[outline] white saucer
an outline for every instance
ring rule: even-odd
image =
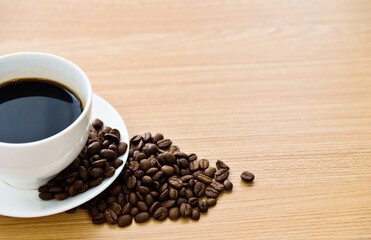
[[[116,171],[112,177],[106,179],[99,185],[73,197],[70,197],[62,201],[59,201],[55,199],[48,201],[44,201],[38,198],[38,190],[23,190],[12,187],[1,181],[0,182],[0,215],[15,217],[22,217],[26,218],[31,217],[40,217],[60,213],[78,206],[86,202],[96,196],[108,187],[118,176],[127,160],[128,154],[128,150],[126,153],[120,157],[124,162]],[[124,122],[119,114],[110,104],[100,97],[94,94],[93,93],[92,116],[92,120],[97,117],[103,121],[108,126],[118,129],[121,134],[121,141],[127,142],[129,150],[129,138],[125,123]]]

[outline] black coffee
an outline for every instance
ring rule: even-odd
[[[0,85],[0,142],[15,143],[23,143],[37,141],[51,136],[63,130],[76,120],[81,113],[83,109],[81,101],[78,96],[66,87],[50,80],[35,79],[32,78],[28,79],[18,79],[12,80]]]

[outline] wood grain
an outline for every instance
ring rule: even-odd
[[[157,222],[153,221],[141,225],[135,224],[125,229],[107,225],[99,226],[92,225],[86,212],[81,210],[71,215],[64,213],[41,218],[23,219],[0,217],[0,239],[371,239],[371,2],[354,0],[343,1],[327,0],[299,1],[207,0],[174,1],[168,0],[144,1],[94,1],[90,0],[72,1],[0,1],[0,54],[22,51],[43,51],[66,57],[82,67],[90,78],[95,92],[113,105],[123,117],[131,135],[147,131],[164,133],[186,152],[194,152],[214,163],[219,158],[231,165],[231,179],[234,184],[233,193],[221,195],[217,205],[196,223],[189,220]],[[248,185],[240,181],[239,174],[244,170],[253,171],[257,177],[253,185]]]

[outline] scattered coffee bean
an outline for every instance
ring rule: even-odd
[[[169,213],[167,208],[163,207],[159,207],[154,213],[153,215],[155,219],[159,220],[163,220],[167,218],[168,217],[168,213]]]
[[[132,221],[132,216],[125,214],[127,215],[123,215],[118,218],[117,225],[120,227],[124,227],[130,225],[131,225]]]
[[[208,207],[211,207],[216,205],[217,201],[215,198],[209,198],[206,200]]]
[[[200,216],[200,211],[196,209],[193,209],[191,215],[191,219],[194,220],[199,220]]]
[[[247,182],[251,182],[253,181],[255,177],[254,174],[250,173],[252,172],[244,171],[240,176],[243,181]]]
[[[232,190],[233,186],[232,182],[230,180],[226,179],[223,184],[224,185],[224,189],[227,190]]]
[[[135,217],[135,221],[138,223],[143,223],[149,220],[150,216],[148,212],[142,212],[138,214]]]
[[[209,166],[209,161],[206,159],[201,159],[199,162],[199,167],[204,170],[208,168]]]
[[[227,179],[229,175],[229,171],[226,169],[222,169],[218,170],[215,174],[215,180],[220,181],[218,182],[222,182]]]
[[[182,203],[179,210],[180,212],[180,216],[184,218],[186,218],[190,217],[192,209],[191,205],[186,203]]]
[[[208,211],[208,205],[206,201],[200,201],[198,204],[198,208],[200,212],[204,213]]]
[[[217,160],[216,165],[219,170],[222,169],[224,169],[229,170],[229,166],[224,163],[223,161],[219,160]]]
[[[172,220],[177,220],[180,216],[179,212],[179,208],[178,207],[174,207],[170,209],[169,212],[169,218]]]
[[[215,182],[215,178],[211,183],[210,186],[217,190],[218,192],[222,192],[224,189],[224,185],[216,181]]]

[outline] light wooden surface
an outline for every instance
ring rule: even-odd
[[[96,226],[91,223],[87,213],[81,210],[71,215],[64,213],[43,218],[23,219],[0,217],[0,239],[329,239],[371,239],[371,2],[354,0],[344,1],[305,0],[293,1],[205,0],[175,1],[171,0],[147,1],[55,1],[14,1],[0,0],[0,54],[22,51],[43,51],[66,57],[81,66],[90,78],[95,92],[113,105],[120,113],[127,124],[130,135],[147,131],[164,133],[186,152],[194,152],[214,163],[218,159],[224,159],[232,168],[233,193],[221,195],[217,206],[201,217],[200,222],[182,221],[151,222],[141,225],[134,224],[126,229],[106,225]],[[251,187],[240,181],[239,173],[244,170],[249,170],[256,174],[256,180]]]

